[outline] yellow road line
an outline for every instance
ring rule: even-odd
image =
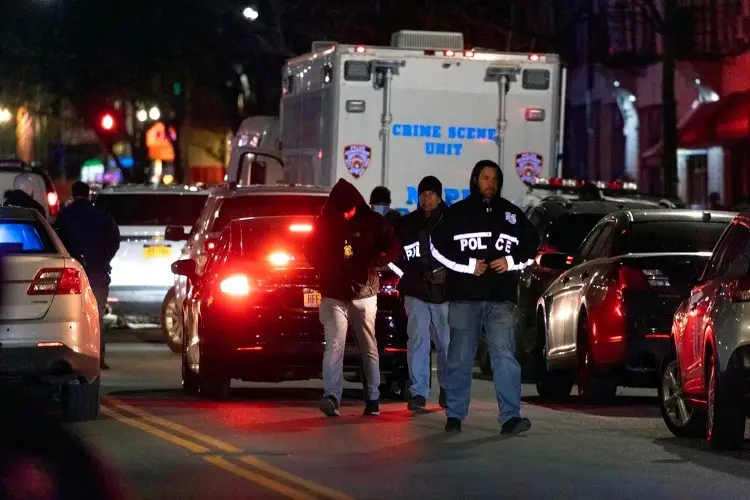
[[[290,483],[296,484],[325,497],[335,500],[353,500],[353,498],[339,491],[316,483],[295,475],[251,456],[242,456],[239,460],[255,468],[284,480]]]
[[[130,417],[121,414],[106,407],[102,406],[100,410],[103,414],[108,416],[122,423],[139,429],[154,436],[187,449],[195,453],[204,454],[211,450],[203,446],[174,435]]]
[[[219,440],[213,437],[191,429],[185,426],[157,416],[135,407],[127,404],[115,398],[108,397],[104,402],[117,408],[131,413],[141,418],[146,421],[159,425],[192,438],[226,453],[240,453],[242,450],[229,444]]]
[[[241,467],[228,461],[224,458],[216,455],[208,455],[203,457],[204,461],[222,469],[287,497],[294,500],[316,500],[316,498],[294,488]]]

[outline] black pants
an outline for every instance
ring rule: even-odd
[[[93,279],[90,278],[90,285],[97,302],[100,326],[100,361],[103,362],[105,358],[104,320],[105,310],[107,303],[109,288],[109,280],[107,276],[107,280]]]

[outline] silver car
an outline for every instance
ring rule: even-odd
[[[679,437],[705,437],[713,449],[739,449],[744,441],[750,380],[750,212],[745,212],[735,217],[718,242],[701,276],[694,285],[688,298],[683,301],[674,316],[672,330],[675,352],[663,365],[659,387],[659,400],[664,421],[672,433]]]

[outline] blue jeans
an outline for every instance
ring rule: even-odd
[[[320,306],[319,317],[324,329],[325,345],[322,368],[324,388],[324,397],[332,396],[341,403],[343,391],[343,365],[347,332],[350,326],[361,357],[363,384],[365,388],[365,397],[367,401],[379,401],[380,372],[379,357],[375,332],[375,325],[377,310],[377,296],[350,301],[341,301],[324,297]]]
[[[408,341],[408,348],[407,357],[410,379],[410,395],[429,398],[431,373],[430,368],[431,349],[430,340],[434,341],[437,351],[437,374],[440,387],[445,388],[445,367],[447,363],[448,348],[450,337],[450,330],[448,324],[448,303],[436,304],[428,303],[414,297],[406,296],[404,300],[408,321],[407,325]]]
[[[446,393],[446,415],[450,418],[464,419],[467,415],[470,401],[474,362],[480,333],[483,326],[486,333],[490,359],[493,370],[493,380],[500,413],[499,419],[502,425],[511,418],[520,416],[521,380],[521,368],[515,357],[516,304],[508,302],[468,302],[456,301],[449,304],[450,339],[446,378],[447,382]]]

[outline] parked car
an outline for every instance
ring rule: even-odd
[[[166,231],[166,241],[184,242],[179,259],[193,259],[196,263],[196,273],[201,274],[221,232],[234,219],[248,217],[281,215],[318,215],[328,195],[329,190],[310,186],[262,185],[241,186],[232,182],[215,189],[207,201],[195,224],[190,229],[180,226],[168,227]],[[173,352],[180,353],[182,348],[182,303],[187,292],[187,282],[184,276],[170,275],[172,285],[161,305],[161,325],[165,341]]]
[[[628,209],[659,209],[658,202],[625,200],[617,201],[607,198],[596,200],[581,200],[576,196],[551,195],[544,198],[527,210],[526,215],[537,231],[540,239],[540,245],[534,263],[520,272],[518,290],[517,356],[523,367],[524,375],[533,378],[535,369],[540,364],[542,350],[537,341],[536,314],[537,302],[542,294],[563,271],[559,269],[551,269],[538,265],[542,256],[551,253],[566,253],[572,262],[573,256],[583,240],[593,227],[607,214]],[[478,364],[483,373],[491,373],[491,364],[489,358],[486,337],[481,336],[477,353]]]
[[[560,397],[569,395],[573,384],[577,381],[579,395],[589,402],[605,401],[615,396],[617,386],[656,387],[659,367],[671,351],[670,332],[673,314],[690,289],[691,283],[705,265],[715,244],[734,214],[723,212],[704,212],[688,210],[631,210],[611,214],[600,221],[589,234],[572,260],[564,253],[549,253],[541,257],[540,266],[566,270],[544,293],[537,303],[538,342],[543,343],[543,364],[538,371],[536,383],[540,397]]]
[[[184,388],[209,398],[227,398],[232,378],[255,382],[276,382],[320,378],[325,340],[318,310],[320,305],[319,278],[302,253],[303,243],[312,229],[313,216],[268,216],[233,220],[222,231],[202,273],[198,274],[195,259],[181,259],[172,266],[175,274],[186,277],[191,283],[183,308],[182,384]],[[391,271],[382,271],[376,325],[383,390],[401,399],[406,397],[409,377],[406,361],[406,314],[395,287],[398,278]],[[345,371],[358,372],[361,366],[357,347],[349,334],[345,352]]]
[[[97,304],[82,266],[71,257],[43,215],[32,209],[1,206],[0,211],[0,252],[3,267],[1,291],[2,303],[0,310],[0,382],[23,381],[41,383],[52,388],[60,400],[63,418],[68,421],[81,421],[97,419],[99,412],[100,371],[100,331]]]
[[[5,193],[14,189],[14,181],[18,175],[24,174],[31,178],[35,186],[33,196],[36,201],[41,204],[45,211],[44,215],[49,222],[53,222],[60,209],[60,202],[56,191],[50,177],[46,171],[37,166],[32,166],[16,159],[0,159],[0,195],[3,195],[3,200]]]
[[[693,283],[689,296],[683,300],[674,316],[671,333],[674,350],[663,364],[658,388],[661,413],[667,426],[673,434],[679,437],[705,437],[713,449],[738,449],[743,446],[750,389],[750,212],[745,212],[735,218],[722,236],[701,276]]]
[[[166,226],[192,227],[199,216],[209,195],[209,191],[195,186],[182,186],[120,185],[97,190],[93,199],[94,203],[112,216],[119,227],[121,238],[120,248],[113,259],[107,313],[107,324],[137,330],[159,328],[163,300],[172,286],[173,278],[170,266],[179,256],[184,243],[165,240]]]

